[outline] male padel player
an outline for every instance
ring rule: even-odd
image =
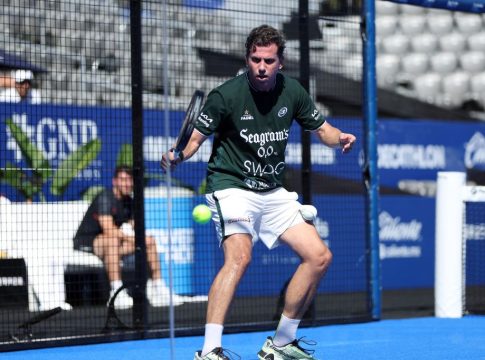
[[[253,244],[259,239],[271,250],[280,244],[287,244],[302,260],[287,287],[283,312],[274,336],[267,338],[258,354],[259,359],[314,359],[310,352],[301,347],[295,335],[301,319],[314,297],[319,283],[331,263],[332,254],[320,237],[312,223],[305,221],[300,212],[302,205],[298,202],[296,193],[285,190],[282,185],[285,162],[285,151],[293,119],[305,130],[314,132],[321,142],[333,148],[341,148],[344,153],[350,151],[356,140],[354,135],[343,132],[329,124],[318,111],[308,94],[297,81],[281,73],[283,65],[285,42],[281,33],[270,26],[263,25],[251,31],[246,42],[246,57],[247,71],[224,83],[210,92],[195,126],[195,130],[181,157],[175,159],[173,152],[168,152],[162,159],[165,168],[177,166],[183,159],[188,159],[195,154],[207,137],[214,134],[213,148],[208,165],[206,201],[212,212],[220,244],[224,252],[224,264],[214,279],[209,294],[203,350],[195,352],[195,360],[229,359],[230,352],[222,347],[223,326],[237,287],[250,262]]]

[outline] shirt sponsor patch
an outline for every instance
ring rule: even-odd
[[[314,109],[312,113],[312,117],[316,120],[318,120],[320,114],[319,113],[317,109]]]
[[[227,219],[226,222],[226,223],[231,224],[229,223],[244,222],[248,222],[250,223],[251,221],[249,217],[238,217],[236,218]]]
[[[254,117],[250,114],[248,110],[245,110],[244,114],[241,116],[241,120],[244,121],[250,120],[254,120]]]
[[[208,115],[202,112],[202,114],[201,112],[198,118],[198,121],[204,125],[205,127],[209,127],[213,120],[214,119],[209,118]]]
[[[282,107],[278,112],[278,117],[280,117],[280,118],[284,116],[284,114],[285,116],[288,110],[287,107]]]

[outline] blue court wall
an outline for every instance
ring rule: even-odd
[[[381,191],[379,207],[380,245],[383,289],[432,287],[434,276],[434,183],[438,171],[465,171],[471,179],[485,172],[485,124],[471,122],[455,121],[380,119],[378,126],[378,163]],[[99,138],[102,145],[98,158],[79,174],[60,197],[50,194],[48,182],[43,189],[48,201],[79,199],[83,191],[94,185],[109,186],[117,154],[122,145],[131,142],[131,111],[127,109],[100,107],[75,107],[69,106],[0,104],[0,169],[10,163],[23,168],[27,165],[6,127],[5,120],[10,117],[23,129],[55,168],[73,151],[91,139]],[[352,291],[365,288],[366,266],[362,258],[365,254],[365,210],[363,194],[332,194],[315,192],[313,196],[314,205],[319,209],[319,230],[334,252],[334,263],[319,291]],[[314,139],[312,146],[313,173],[341,179],[361,190],[362,169],[363,133],[361,120],[353,118],[337,118],[328,120],[342,129],[355,133],[359,140],[353,152],[345,156],[326,148]],[[169,112],[170,134],[164,134],[163,112],[147,110],[144,114],[144,156],[146,172],[160,175],[159,166],[160,154],[173,144],[184,113],[175,111]],[[212,143],[210,138],[197,154],[174,173],[177,186],[197,188],[201,185]],[[248,279],[273,266],[284,265],[288,273],[282,272],[280,281],[290,276],[297,262],[293,255],[283,248],[270,253],[259,245],[255,249],[254,263],[258,264],[248,274]],[[295,127],[290,136],[287,152],[287,167],[298,171],[300,164],[299,128]],[[0,182],[0,193],[13,201],[23,201],[22,197],[11,187]],[[354,230],[363,236],[355,236],[347,231],[341,214],[352,217]],[[480,237],[485,231],[477,231],[471,250],[485,245],[485,237]],[[198,256],[197,226],[193,224],[194,258]],[[206,274],[209,279],[218,267],[217,252],[214,256],[214,268]],[[249,282],[241,284],[240,292],[244,293],[252,291]],[[207,284],[201,282],[190,284],[189,289],[201,289]],[[476,228],[485,228],[485,221],[474,219]],[[151,179],[148,186],[158,186],[161,182]]]

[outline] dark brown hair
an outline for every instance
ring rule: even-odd
[[[125,173],[131,176],[133,176],[132,168],[130,166],[126,165],[120,165],[115,168],[114,177],[115,178],[117,178],[120,173]]]
[[[268,25],[262,25],[253,29],[252,29],[250,33],[247,38],[245,46],[246,48],[246,56],[247,58],[255,46],[268,46],[274,44],[279,48],[277,53],[281,62],[284,59],[285,39],[282,33],[276,29]]]

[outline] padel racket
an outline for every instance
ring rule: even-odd
[[[193,95],[190,102],[186,112],[185,117],[176,142],[175,146],[173,150],[175,159],[179,157],[181,152],[185,149],[194,129],[195,123],[202,107],[203,102],[204,98],[204,92],[200,90],[196,90]]]

